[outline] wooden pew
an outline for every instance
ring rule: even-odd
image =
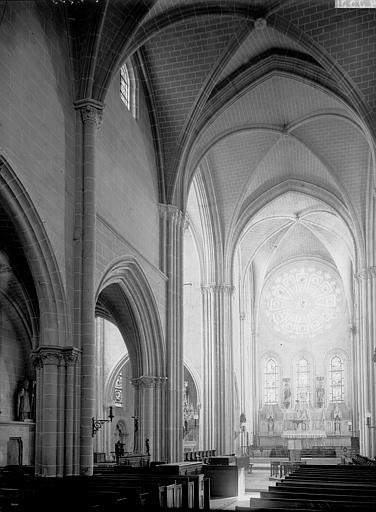
[[[141,474],[143,475],[127,473],[128,474],[100,475],[95,478],[99,485],[102,482],[107,482],[107,485],[122,485],[127,486],[141,481],[143,486],[150,483],[155,485],[174,484],[181,487],[175,491],[181,495],[181,502],[180,507],[192,509],[193,508],[200,509],[204,508],[205,503],[200,498],[201,486],[203,478],[203,475],[191,475],[187,476],[181,475],[151,474]],[[174,501],[179,504],[179,502],[176,497]]]
[[[280,507],[292,509],[305,507],[310,510],[329,510],[337,512],[346,511],[364,511],[365,503],[356,501],[342,501],[340,502],[334,499],[330,500],[313,500],[312,498],[304,499],[295,497],[281,498],[263,498],[250,498],[250,506],[251,510],[263,507],[273,509]],[[373,503],[367,502],[367,508],[369,505],[370,509],[376,505],[376,501],[372,502]]]
[[[311,493],[294,493],[294,497],[309,500],[315,499],[326,500],[331,500],[335,499],[337,501],[350,501],[354,499],[354,495],[352,494],[322,493],[314,495]],[[260,498],[286,498],[291,496],[291,492],[286,490],[278,492],[277,490],[272,489],[268,491],[260,491]],[[363,502],[367,503],[375,500],[374,496],[362,495],[358,495],[355,499],[359,502]]]

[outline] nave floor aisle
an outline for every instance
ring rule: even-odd
[[[270,474],[270,461],[275,459],[266,459],[254,459],[250,461],[254,463],[252,474],[246,474],[246,491],[244,495],[236,497],[220,498],[210,500],[210,506],[212,510],[235,510],[235,506],[249,506],[249,499],[252,497],[260,497],[260,491],[268,490],[268,486],[275,486],[275,480],[269,480]],[[303,458],[302,460],[309,464],[331,464],[335,465],[339,463],[341,459],[333,458],[321,458],[307,459]],[[286,461],[289,459],[280,458],[275,460]]]
[[[265,469],[253,469],[252,474],[246,475],[246,492],[244,495],[237,497],[219,498],[210,500],[210,507],[214,510],[235,510],[235,505],[245,506],[249,506],[249,499],[252,497],[260,497],[260,490],[268,490],[268,486],[275,485],[274,481],[269,481],[270,471],[270,464],[265,465]]]

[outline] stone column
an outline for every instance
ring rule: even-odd
[[[355,385],[357,389],[356,395],[359,414],[360,448],[361,453],[368,456],[373,457],[376,446],[375,439],[375,429],[368,429],[366,422],[367,415],[372,426],[376,424],[375,383],[375,363],[373,359],[376,331],[376,281],[375,283],[376,274],[375,267],[369,267],[356,274],[356,299],[358,322],[359,327],[354,339],[355,347],[354,354],[356,359],[354,366]]]
[[[216,331],[214,323],[215,313],[215,295],[214,291],[215,287],[210,285],[202,285],[201,287],[203,298],[203,354],[202,358],[203,384],[202,396],[201,413],[200,421],[202,425],[202,448],[206,450],[209,449],[216,449],[216,442],[215,433],[217,428],[215,411],[216,409],[216,374],[215,370],[216,366],[216,358],[215,347],[216,339],[215,335]]]
[[[36,434],[35,471],[37,476],[62,476],[74,474],[74,434],[76,429],[75,418],[77,414],[77,408],[74,404],[74,394],[77,390],[75,389],[74,368],[78,358],[79,351],[71,347],[63,348],[52,346],[40,346],[30,355],[36,368]]]
[[[166,366],[167,376],[166,398],[167,402],[166,443],[168,462],[183,461],[183,327],[183,233],[184,215],[177,207],[169,205],[160,205],[161,251],[160,265],[162,270],[168,277],[166,299],[166,350],[167,362]]]
[[[105,401],[107,397],[104,396],[104,387],[105,383],[104,368],[104,322],[103,318],[98,317],[95,319],[96,329],[96,362],[95,395],[96,399],[94,416],[97,418],[106,418],[108,415],[108,405]],[[94,452],[106,452],[106,439],[109,435],[109,429],[102,428],[97,431],[94,437]]]
[[[204,344],[203,357],[203,395],[202,414],[204,442],[209,444],[208,448],[215,448],[218,454],[232,453],[234,442],[233,408],[234,404],[233,395],[234,384],[232,346],[231,306],[233,287],[226,284],[202,285],[203,299]]]
[[[73,348],[65,348],[62,350],[65,369],[64,379],[65,383],[64,389],[65,411],[65,437],[64,442],[65,446],[64,461],[64,476],[69,476],[78,475],[80,470],[79,465],[78,449],[79,443],[79,418],[80,402],[79,398],[80,386],[80,350]]]
[[[95,276],[95,245],[96,223],[95,180],[95,143],[97,131],[101,123],[103,105],[93,100],[83,100],[75,103],[75,108],[80,110],[82,122],[82,216],[81,291],[81,327],[80,338],[82,351],[81,368],[81,414],[80,437],[80,466],[82,475],[93,475],[93,441],[91,427],[91,423],[95,408]]]
[[[138,450],[143,453],[146,451],[145,440],[149,439],[150,446],[151,460],[163,460],[165,453],[165,445],[163,437],[166,428],[165,413],[165,388],[167,377],[145,376],[132,379],[131,381],[135,389],[135,415],[138,419],[138,432],[136,433]]]

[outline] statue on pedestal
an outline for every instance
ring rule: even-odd
[[[31,404],[32,401],[30,385],[29,379],[25,378],[21,385],[17,395],[17,421],[24,421],[31,420],[31,411],[32,413]]]

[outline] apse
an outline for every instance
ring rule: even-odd
[[[249,391],[247,401],[250,412],[253,446],[270,453],[285,453],[292,439],[300,435],[303,448],[343,446],[351,447],[351,433],[349,427],[353,420],[354,399],[353,395],[352,326],[353,302],[351,284],[354,255],[351,235],[344,222],[334,208],[312,196],[291,191],[281,195],[258,211],[249,222],[239,245],[239,271],[243,275],[252,308],[251,322],[253,335],[246,342],[250,356],[247,370]]]

